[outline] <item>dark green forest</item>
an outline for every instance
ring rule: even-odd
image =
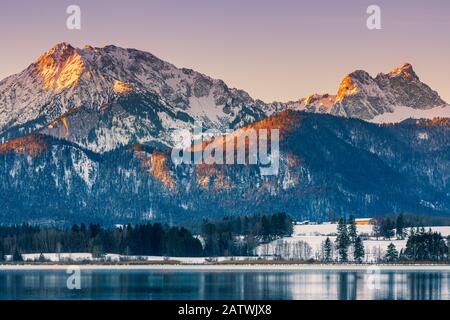
[[[204,244],[188,230],[183,227],[170,226],[158,223],[149,224],[128,225],[110,228],[105,228],[98,224],[75,224],[71,228],[43,227],[26,224],[9,226],[0,226],[0,259],[4,259],[4,255],[12,255],[14,260],[20,260],[20,255],[27,253],[49,253],[74,252],[92,253],[96,258],[106,253],[113,253],[125,255],[168,256],[178,257],[183,256],[193,257],[210,256],[225,256],[241,254],[252,255],[255,247],[263,241],[269,241],[292,233],[292,221],[290,217],[284,214],[275,214],[271,215],[259,215],[244,217],[225,218],[219,221],[211,221],[205,220],[200,223],[201,235],[204,240]]]

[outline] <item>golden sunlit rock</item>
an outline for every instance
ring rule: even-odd
[[[160,152],[154,152],[151,156],[151,172],[154,177],[160,181],[165,186],[171,189],[175,188],[175,183],[170,173],[169,169],[167,165],[167,156]]]
[[[64,89],[73,87],[77,84],[86,67],[81,57],[74,48],[66,45],[58,45],[39,58],[36,64],[37,73],[41,76],[43,83],[43,88],[46,90],[51,90],[56,92],[60,92]]]
[[[137,144],[131,147],[131,149],[134,153],[142,162],[142,168],[149,172],[166,187],[170,189],[175,189],[175,182],[171,174],[167,163],[168,161],[168,156],[161,152],[155,151],[150,155],[144,151],[142,145]]]
[[[341,101],[346,97],[350,95],[352,95],[358,93],[359,91],[357,87],[354,83],[352,79],[348,74],[343,80],[339,88],[336,98],[336,102]]]
[[[113,88],[114,92],[118,94],[126,94],[132,91],[132,87],[128,84],[117,80],[114,83]]]
[[[412,65],[408,63],[405,63],[405,64],[398,68],[396,68],[389,73],[392,75],[400,75],[400,74],[407,78],[415,78],[416,76],[412,68]]]

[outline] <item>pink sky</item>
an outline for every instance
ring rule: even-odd
[[[379,72],[385,72],[405,62],[412,63],[419,77],[437,91],[445,100],[450,101],[450,90],[448,76],[450,72],[450,0],[407,1],[367,0],[315,1],[286,0],[276,1],[254,0],[181,0],[124,1],[104,0],[42,0],[38,1],[2,0],[0,4],[0,32],[2,43],[0,54],[0,78],[19,72],[56,43],[64,41],[79,47],[89,44],[96,46],[111,44],[148,51],[180,67],[188,67],[224,81],[231,86],[246,90],[253,97],[268,101],[282,101],[295,100],[311,93],[335,93],[343,76],[356,69],[363,69],[374,75]],[[67,15],[65,11],[69,4],[78,4],[82,11],[82,30],[70,32],[65,25]],[[382,30],[369,31],[366,27],[366,8],[371,4],[378,4],[382,10]]]

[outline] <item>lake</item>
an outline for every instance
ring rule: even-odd
[[[178,299],[182,300],[201,299],[261,300],[280,299],[286,300],[319,299],[335,299],[342,300],[355,299],[368,300],[379,299],[450,300],[450,271],[382,271],[378,274],[374,275],[364,271],[307,270],[291,271],[250,271],[160,270],[101,270],[81,269],[79,280],[80,289],[69,290],[67,286],[69,274],[64,270],[0,270],[0,299],[118,299],[132,300],[139,299],[169,300]]]

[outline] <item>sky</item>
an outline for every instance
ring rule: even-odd
[[[406,62],[411,63],[420,78],[438,92],[444,100],[450,101],[450,1],[446,0],[280,0],[120,0],[0,0],[0,79],[21,71],[58,42],[67,42],[79,48],[89,44],[98,48],[109,44],[147,51],[179,67],[187,67],[224,81],[230,86],[245,90],[253,97],[267,101],[293,101],[315,92],[335,94],[343,77],[354,70],[364,69],[374,76],[380,72],[386,72]],[[377,4],[381,10],[381,30],[369,30],[366,25],[368,5]],[[66,7],[74,4],[81,8],[81,30],[68,30]]]

